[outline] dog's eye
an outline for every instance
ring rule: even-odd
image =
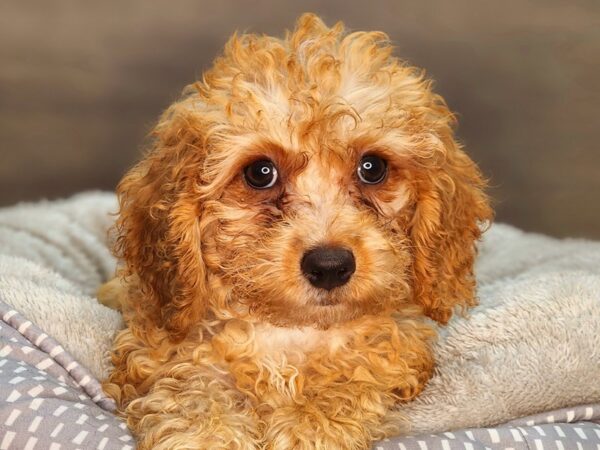
[[[252,187],[256,189],[266,189],[271,187],[276,183],[278,176],[277,170],[272,161],[268,160],[261,160],[253,162],[244,169],[244,176],[247,183]]]
[[[366,184],[377,184],[383,181],[387,173],[387,165],[386,161],[379,157],[374,155],[367,155],[362,158],[357,169],[358,176],[361,181]]]

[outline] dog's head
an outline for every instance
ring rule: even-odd
[[[363,315],[401,309],[410,303],[422,305],[424,312],[435,320],[446,323],[456,305],[466,306],[474,304],[473,247],[491,213],[478,169],[452,137],[454,117],[420,72],[391,56],[392,50],[384,33],[345,33],[341,24],[328,28],[313,15],[305,15],[284,39],[253,35],[233,36],[211,70],[164,113],[154,132],[154,145],[146,157],[125,176],[118,189],[121,205],[117,250],[139,282],[146,303],[139,307],[151,312],[157,325],[164,325],[176,338],[184,335],[191,325],[209,314],[218,318],[241,317],[288,326],[306,325],[325,328]]]

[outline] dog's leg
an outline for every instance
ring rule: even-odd
[[[254,450],[260,448],[260,438],[259,421],[249,404],[246,397],[223,379],[222,375],[191,363],[179,363],[161,376],[154,384],[148,393],[130,402],[122,412],[126,417],[128,425],[137,439],[138,449],[145,450],[189,449],[222,450]],[[118,385],[107,383],[104,389],[110,394],[112,389],[118,389]],[[121,395],[127,395],[126,391],[134,386],[125,385]]]
[[[352,383],[342,387],[327,390],[306,401],[306,403],[277,408],[268,419],[265,441],[269,450],[297,449],[302,450],[326,449],[353,450],[364,450],[370,448],[372,441],[397,432],[396,428],[383,429],[381,424],[385,414],[393,405],[392,397],[357,384]]]
[[[120,414],[127,419],[127,423],[137,440],[138,448],[150,450],[185,449],[203,449],[252,450],[260,448],[261,424],[247,396],[236,388],[232,377],[222,370],[212,354],[210,342],[204,340],[198,335],[177,343],[171,342],[163,329],[137,327],[130,321],[130,327],[122,331],[115,340],[112,357],[114,369],[103,385],[105,392],[115,400]]]

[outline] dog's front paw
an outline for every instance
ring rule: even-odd
[[[264,440],[267,444],[265,449],[272,450],[317,450],[335,449],[342,450],[358,450],[369,449],[371,442],[371,438],[365,426],[353,418],[329,417],[321,411],[308,407],[288,407],[278,409],[270,419],[268,428],[265,432]]]

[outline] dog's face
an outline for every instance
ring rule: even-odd
[[[389,148],[378,146],[376,141],[367,141],[365,135],[352,140],[353,132],[360,132],[354,124],[342,121],[337,128],[307,141],[295,136],[296,145],[267,141],[259,136],[251,147],[227,155],[228,177],[220,197],[205,205],[203,221],[213,221],[202,236],[204,258],[209,271],[231,288],[230,300],[248,306],[253,315],[277,325],[313,325],[324,327],[368,313],[377,313],[384,309],[396,308],[409,298],[408,275],[410,241],[403,226],[398,222],[398,215],[408,198],[402,157]]]
[[[328,29],[313,15],[300,18],[297,29],[283,40],[253,36],[234,37],[201,83],[188,87],[182,99],[167,110],[156,128],[154,150],[124,178],[119,188],[121,204],[118,251],[127,263],[129,273],[136,275],[149,305],[138,306],[153,313],[158,322],[180,337],[209,311],[218,317],[242,317],[284,326],[306,325],[324,328],[364,315],[401,310],[406,304],[420,304],[432,318],[445,323],[455,305],[472,305],[474,241],[480,236],[480,224],[491,216],[479,171],[453,139],[451,114],[420,73],[393,58],[383,33],[344,33],[341,25]]]

